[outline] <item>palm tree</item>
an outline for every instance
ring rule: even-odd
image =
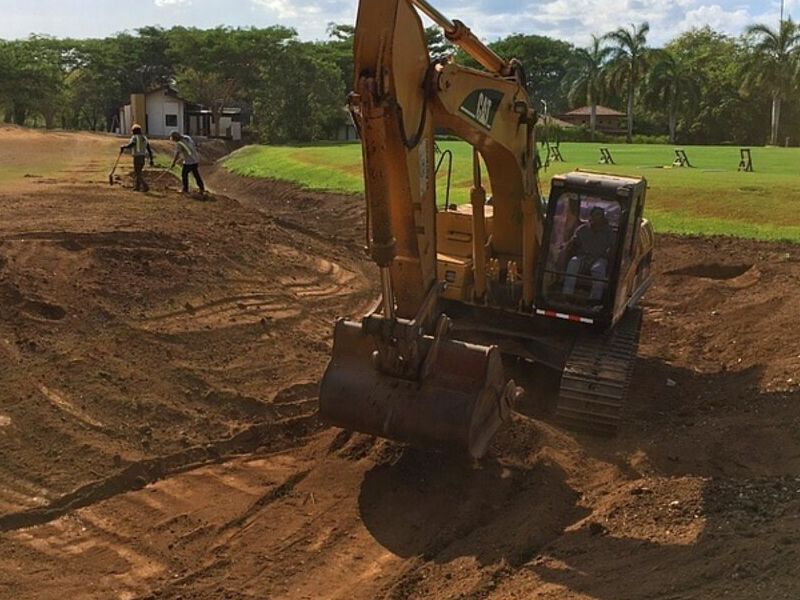
[[[760,88],[768,90],[772,98],[770,143],[777,146],[780,121],[782,100],[788,98],[794,87],[797,58],[800,53],[800,28],[790,19],[781,22],[777,31],[763,24],[758,24],[748,27],[746,34],[754,40],[753,51],[753,59],[747,70],[742,89],[748,91],[754,88]]]
[[[568,92],[568,100],[573,106],[584,101],[590,108],[590,130],[591,140],[595,139],[597,112],[597,103],[602,93],[603,69],[613,49],[603,46],[603,39],[592,34],[592,43],[588,48],[575,50],[573,66],[568,75],[572,83]]]
[[[649,31],[649,24],[645,22],[638,26],[632,25],[630,29],[620,28],[605,35],[604,38],[616,45],[612,49],[612,58],[608,68],[608,83],[617,90],[624,90],[627,98],[627,132],[626,139],[629,144],[632,140],[634,117],[634,100],[637,87],[643,76],[647,65],[649,51],[646,45],[646,38]]]
[[[678,109],[685,103],[691,103],[699,98],[700,92],[700,80],[698,75],[686,59],[667,50],[651,51],[651,62],[653,63],[645,81],[646,92],[645,99],[653,107],[666,112],[668,117],[670,143],[675,143],[677,125]]]

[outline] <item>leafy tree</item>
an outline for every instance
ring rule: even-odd
[[[63,116],[62,120],[70,120],[73,126],[94,129],[110,129],[116,118],[118,107],[128,101],[131,93],[143,93],[171,82],[174,69],[173,63],[168,53],[171,33],[156,27],[144,27],[134,33],[121,33],[109,38],[72,41],[76,65],[69,77],[70,90],[69,97],[71,117]]]
[[[212,114],[212,118],[215,124],[214,134],[219,138],[222,112],[224,107],[229,106],[239,91],[239,83],[235,77],[227,77],[220,72],[199,70],[190,67],[182,69],[176,77],[176,84],[181,93],[185,98],[209,108]]]
[[[718,143],[722,142],[753,143],[764,138],[759,131],[768,126],[758,114],[768,108],[761,97],[744,98],[740,90],[744,66],[747,61],[747,52],[743,45],[736,39],[706,27],[683,33],[665,47],[698,76],[699,95],[692,111],[682,111],[683,133],[687,140],[696,143]]]
[[[258,115],[262,136],[268,143],[285,143],[291,141],[305,142],[333,138],[339,125],[343,123],[345,88],[338,65],[319,51],[319,44],[292,41],[284,46],[262,69],[262,84],[256,97],[255,110]]]
[[[0,39],[0,110],[3,116],[3,121],[7,123],[11,121],[12,114],[9,102],[9,98],[10,84],[14,75],[11,58],[12,52],[9,43]]]
[[[68,69],[60,43],[50,38],[38,36],[32,36],[27,39],[3,44],[2,57],[4,76],[0,85],[0,94],[6,107],[6,113],[15,124],[24,125],[29,117],[43,116],[47,127],[53,127],[55,123],[54,116],[63,100],[65,91],[65,79]]]
[[[121,34],[111,39],[116,46],[115,51],[116,58],[123,69],[123,87],[133,92],[146,92],[169,83],[174,71],[174,64],[169,55],[171,33],[159,27],[150,26],[137,29],[135,36],[127,34]]]
[[[319,44],[320,51],[327,54],[339,67],[341,79],[345,84],[347,91],[353,87],[354,68],[353,45],[355,31],[355,27],[351,25],[329,23],[327,30],[329,40],[323,44]]]
[[[611,48],[603,46],[603,39],[593,35],[591,45],[587,48],[579,48],[574,51],[571,70],[567,74],[567,80],[571,82],[569,87],[568,96],[569,103],[574,106],[583,102],[590,107],[590,132],[591,140],[595,140],[597,115],[597,106],[603,91],[603,76],[606,63],[612,52]]]
[[[455,45],[446,39],[441,29],[436,26],[428,26],[424,31],[425,39],[429,54],[433,60],[440,59],[455,54],[457,49]]]
[[[171,40],[170,51],[177,65],[176,81],[182,94],[188,99],[208,107],[215,123],[215,135],[220,136],[220,119],[223,107],[228,106],[236,99],[248,95],[258,84],[256,78],[263,64],[275,60],[281,46],[296,34],[293,30],[282,27],[272,27],[264,29],[233,29],[226,26],[208,30],[176,28],[170,31]]]
[[[770,95],[772,102],[770,136],[770,144],[778,145],[782,102],[797,90],[796,86],[798,65],[798,55],[800,55],[800,28],[790,19],[781,22],[777,31],[763,24],[751,25],[746,32],[752,43],[753,55],[747,69],[742,89],[747,93],[754,89],[763,89]]]
[[[571,44],[544,36],[513,34],[505,38],[489,44],[490,48],[505,59],[515,58],[521,61],[527,76],[528,90],[535,102],[545,101],[551,113],[556,113],[566,108],[566,103],[562,88],[562,84],[575,49]]]
[[[614,44],[611,61],[608,70],[608,84],[618,92],[624,90],[627,101],[627,127],[626,140],[629,144],[632,140],[634,121],[634,102],[638,86],[643,77],[647,67],[649,52],[646,44],[649,31],[649,24],[645,22],[637,26],[631,25],[630,29],[620,28],[605,35],[604,39]]]
[[[561,90],[562,83],[573,55],[574,47],[569,43],[543,36],[523,36],[518,34],[489,45],[502,56],[521,60],[527,75],[528,90],[535,99],[543,100],[547,103],[551,113],[557,113],[566,108],[565,99]]]
[[[670,143],[675,143],[679,110],[689,114],[691,108],[698,99],[700,92],[700,76],[685,59],[667,50],[657,50],[652,55],[652,65],[645,81],[646,99],[649,103],[667,114],[668,122]]]
[[[116,38],[109,38],[102,40],[86,40],[77,43],[75,50],[77,58],[76,65],[69,78],[69,110],[62,115],[62,122],[68,123],[73,127],[81,127],[93,130],[109,129],[115,115],[117,107],[128,100],[129,94],[140,89],[134,88],[124,58],[124,54]]]

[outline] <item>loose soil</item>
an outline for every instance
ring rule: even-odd
[[[34,132],[1,128],[0,162],[13,161],[20,173],[0,181],[0,598],[47,600],[66,597],[98,599],[513,598],[583,599],[800,598],[796,566],[800,557],[800,352],[797,330],[800,248],[736,240],[658,236],[654,285],[646,297],[642,346],[621,435],[604,440],[556,428],[525,402],[480,465],[326,427],[315,418],[318,383],[328,358],[334,318],[364,312],[375,298],[374,269],[364,260],[361,199],[310,193],[276,182],[245,181],[205,164],[213,193],[206,197],[180,196],[170,175],[155,181],[149,195],[130,191],[128,158],[114,187],[106,179],[120,140],[102,135]]]

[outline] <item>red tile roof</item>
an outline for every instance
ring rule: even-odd
[[[553,126],[561,128],[576,128],[575,124],[567,122],[555,117],[547,115],[549,116],[543,116],[540,123],[544,125]]]
[[[627,113],[620,112],[604,106],[598,105],[597,104],[596,111],[597,116],[610,116],[625,117]],[[587,106],[584,106],[565,113],[563,116],[586,116],[591,114],[591,107]]]

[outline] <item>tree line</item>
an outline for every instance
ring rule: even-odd
[[[114,126],[117,110],[133,94],[168,84],[175,85],[183,98],[203,105],[217,116],[223,106],[238,106],[250,117],[245,125],[253,136],[267,143],[303,142],[332,139],[345,120],[344,99],[352,84],[353,26],[330,24],[326,41],[302,42],[294,30],[285,27],[196,29],[147,27],[101,39],[80,40],[33,36],[23,40],[0,41],[0,114],[5,122],[51,128],[109,130]],[[672,142],[690,143],[781,144],[786,140],[800,141],[800,27],[788,18],[775,27],[753,24],[740,37],[729,36],[707,27],[682,33],[660,48],[648,45],[648,23],[623,27],[593,39],[586,48],[544,36],[514,34],[489,44],[500,56],[518,58],[525,65],[530,93],[538,106],[555,115],[578,106],[592,106],[586,138],[595,139],[596,107],[599,103],[627,113],[627,140],[636,135],[668,136]],[[425,30],[431,56],[457,55],[457,60],[470,64],[469,58],[456,51],[435,28]]]
[[[223,107],[240,107],[254,118],[254,133],[267,142],[305,141],[328,138],[342,121],[342,109],[350,74],[345,72],[351,50],[346,41],[337,39],[335,28],[331,29],[332,39],[324,43],[302,42],[293,29],[277,26],[262,29],[220,27],[206,30],[176,27],[167,30],[156,27],[148,27],[102,39],[76,40],[34,36],[18,41],[0,41],[0,114],[7,123],[69,129],[112,130],[116,123],[118,108],[129,101],[130,94],[149,91],[168,84],[176,87],[182,97],[210,109],[216,118]]]

